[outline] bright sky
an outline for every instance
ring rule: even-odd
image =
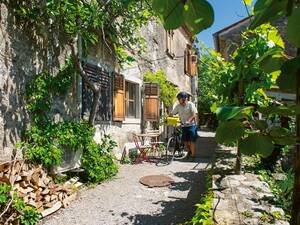
[[[203,31],[199,34],[197,36],[199,40],[204,42],[208,48],[209,47],[214,48],[213,39],[212,35],[216,32],[242,19],[246,17],[247,17],[247,12],[244,5],[242,0],[208,0],[212,5],[214,9],[215,15],[215,19],[214,23],[211,27],[206,30]]]

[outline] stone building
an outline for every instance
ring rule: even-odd
[[[155,72],[160,69],[165,72],[169,81],[180,89],[188,92],[194,101],[195,99],[197,86],[196,77],[190,74],[198,72],[190,69],[197,69],[197,58],[193,58],[192,47],[193,42],[192,35],[187,29],[183,27],[173,31],[166,31],[160,24],[153,20],[141,29],[141,35],[146,41],[147,48],[144,54],[140,56],[136,56],[136,62],[118,72],[118,79],[115,79],[115,84],[119,84],[121,78],[124,87],[120,93],[115,91],[113,99],[108,100],[112,103],[112,111],[107,107],[112,114],[108,116],[106,121],[98,121],[96,126],[97,130],[95,139],[99,140],[104,133],[109,134],[116,140],[119,146],[119,153],[122,151],[125,143],[132,142],[132,132],[139,133],[143,131],[145,121],[147,121],[146,114],[158,112],[154,119],[155,120],[159,119],[162,110],[155,109],[160,106],[156,104],[151,108],[151,112],[147,112],[150,107],[145,107],[144,90],[145,88],[143,80],[143,76],[147,71],[151,71]]]
[[[188,71],[189,67],[196,64],[196,59],[191,56],[192,36],[187,29],[183,28],[167,32],[156,21],[152,21],[141,30],[141,34],[146,40],[147,49],[144,55],[137,57],[137,62],[132,66],[120,71],[117,66],[114,54],[103,41],[90,49],[85,70],[101,84],[101,94],[99,107],[96,118],[96,134],[95,138],[98,142],[104,133],[109,134],[118,142],[120,151],[122,150],[124,143],[132,141],[131,132],[140,132],[144,121],[143,114],[143,75],[147,70],[155,71],[162,68],[166,73],[170,82],[194,96],[196,92],[195,76],[191,76]],[[0,161],[10,159],[12,151],[30,122],[30,118],[25,106],[25,100],[26,84],[37,74],[46,70],[55,73],[71,52],[63,37],[57,32],[47,33],[48,42],[44,42],[16,23],[13,10],[9,9],[6,4],[0,2],[0,76]],[[91,105],[92,94],[78,75],[74,81],[69,93],[65,96],[56,97],[50,113],[53,119],[58,120],[66,119],[79,120],[88,116]]]

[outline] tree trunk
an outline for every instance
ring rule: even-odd
[[[298,143],[297,147],[296,152],[294,169],[295,173],[294,184],[293,197],[291,225],[300,225],[300,146]],[[300,105],[300,69],[298,69],[296,74],[297,78],[296,101],[296,105]],[[300,115],[297,115],[296,124],[297,139],[299,142],[300,134]],[[297,55],[299,58],[300,56],[300,48],[298,48]]]
[[[96,92],[93,91],[93,102],[91,111],[89,117],[89,123],[92,127],[94,124],[94,123],[98,107],[99,103],[100,94],[100,90],[99,90]]]
[[[98,107],[99,103],[100,94],[100,89],[96,84],[89,80],[88,76],[84,70],[82,65],[81,62],[81,54],[76,53],[74,44],[70,44],[71,50],[72,50],[72,54],[75,64],[76,67],[79,72],[79,73],[83,80],[93,92],[93,97],[92,108],[89,117],[89,123],[92,127],[94,124],[94,123]],[[81,48],[80,46],[81,46],[80,42],[81,39],[79,38],[79,48]]]
[[[244,103],[244,89],[243,80],[240,80],[238,84],[238,106],[242,106]],[[239,175],[240,174],[241,174],[242,157],[241,152],[239,146],[237,148],[237,156],[236,160],[235,173]],[[239,144],[240,139],[238,142],[238,146]]]

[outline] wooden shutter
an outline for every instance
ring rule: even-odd
[[[198,72],[198,68],[196,67],[198,67],[197,62],[197,55],[191,55],[190,58],[190,75],[192,76],[196,76]]]
[[[119,74],[115,74],[114,81],[114,88],[113,115],[113,120],[116,121],[124,121],[125,119],[125,80],[123,75]]]
[[[144,83],[144,120],[147,121],[159,121],[160,116],[159,113],[160,100],[159,99],[159,87],[158,83]]]
[[[191,63],[192,49],[190,48],[193,48],[189,45],[187,45],[184,56],[184,68],[185,68],[184,70],[185,74],[191,75]]]

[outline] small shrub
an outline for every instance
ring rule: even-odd
[[[242,212],[242,215],[247,218],[252,218],[254,215],[255,214],[251,211],[247,211],[249,210]]]
[[[40,215],[36,210],[36,209],[30,206],[26,205],[26,204],[22,199],[18,197],[16,193],[13,196],[13,200],[11,205],[10,206],[7,211],[0,220],[1,225],[3,221],[4,223],[9,216],[11,219],[12,224],[30,225],[34,225],[37,224],[40,219]],[[11,197],[9,195],[11,188],[10,186],[4,183],[0,183],[0,211],[2,212],[6,206],[6,205]]]
[[[97,144],[94,140],[88,145],[83,154],[81,159],[82,165],[81,165],[84,170],[85,175],[88,181],[92,183],[99,183],[107,179],[113,177],[117,173],[118,169],[117,165],[115,163],[115,159],[112,153],[113,148],[116,147],[116,142],[111,139],[110,136],[105,135],[100,144]]]
[[[93,139],[94,132],[94,128],[90,127],[88,123],[84,122],[60,122],[58,123],[49,123],[42,128],[42,129],[38,126],[32,126],[26,133],[26,140],[18,146],[24,148],[26,157],[32,162],[39,164],[41,164],[47,168],[60,165],[62,161],[63,149],[69,149],[75,151],[86,148]]]
[[[190,221],[185,224],[194,225],[212,225],[214,224],[213,219],[213,209],[212,211],[213,203],[213,192],[211,188],[212,184],[212,176],[210,171],[207,178],[206,185],[208,190],[204,196],[201,199],[199,203],[195,205],[196,207],[195,213],[191,221]]]
[[[195,214],[192,219],[188,224],[197,225],[199,224],[204,225],[212,225],[213,223],[212,207],[213,201],[213,195],[212,191],[210,191],[201,199],[200,203],[196,204],[197,210],[196,208]]]

